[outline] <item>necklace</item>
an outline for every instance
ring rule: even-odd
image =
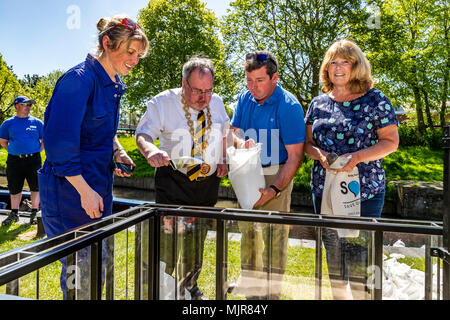
[[[194,145],[197,145],[198,143],[199,138],[195,138],[195,133],[193,125],[194,123],[191,119],[191,115],[189,111],[189,108],[185,101],[183,92],[182,94],[181,92],[181,101],[183,105],[183,109],[185,112],[185,118],[187,119],[187,123],[189,127],[189,131],[192,137],[192,138]],[[206,149],[209,145],[208,141],[209,139],[212,123],[210,109],[209,105],[207,105],[206,108],[206,113],[207,121],[206,132],[204,138],[202,142],[202,155],[204,154]]]

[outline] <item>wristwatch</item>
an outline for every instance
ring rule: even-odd
[[[270,189],[271,187],[276,193],[275,197],[278,197],[280,195],[281,191],[282,190],[278,189],[275,185],[270,185]]]

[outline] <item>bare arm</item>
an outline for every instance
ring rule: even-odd
[[[353,153],[347,154],[352,156],[348,164],[338,171],[352,171],[357,164],[361,162],[373,161],[381,159],[398,149],[399,141],[399,137],[397,127],[395,124],[393,124],[377,130],[378,142],[372,146],[365,149],[359,150]]]
[[[397,150],[399,143],[399,138],[397,126],[393,124],[377,130],[378,142],[370,147],[356,151],[356,152],[344,155],[345,156],[351,155],[351,158],[347,165],[336,171],[352,171],[355,166],[359,163],[362,162],[378,160]],[[313,139],[312,132],[312,125],[306,125],[307,141],[305,147],[305,151],[308,156],[314,160],[319,160],[322,166],[326,169],[330,168],[326,160],[327,152],[317,147]]]
[[[229,136],[228,137],[227,141],[232,144],[235,148],[240,149],[246,148],[246,149],[255,147],[256,146],[256,142],[252,139],[245,140],[243,136],[242,138],[241,131],[241,129],[236,127],[230,126]]]
[[[328,154],[329,153],[323,150],[318,147],[317,146],[313,138],[312,127],[312,125],[306,125],[306,135],[305,152],[311,159],[315,160],[319,160],[321,164],[325,169],[329,169],[330,168],[326,158]]]
[[[161,150],[154,145],[154,141],[149,135],[141,133],[137,135],[136,140],[137,145],[141,153],[146,159],[151,166],[156,167],[168,166],[170,158],[166,152]]]
[[[8,150],[8,148],[9,140],[1,139],[0,137],[0,144],[4,149]]]
[[[302,163],[302,159],[304,146],[304,143],[297,143],[299,144],[287,145],[285,146],[288,153],[288,158],[285,164],[279,173],[274,183],[274,186],[281,190],[282,190],[291,182]],[[273,189],[268,186],[264,189],[260,189],[261,194],[261,198],[255,203],[254,207],[261,206],[274,197],[275,197],[276,193]]]

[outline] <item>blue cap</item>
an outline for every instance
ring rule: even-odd
[[[27,103],[36,104],[36,101],[25,96],[18,96],[14,101],[14,105],[16,105],[20,103]]]

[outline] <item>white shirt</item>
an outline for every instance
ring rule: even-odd
[[[140,121],[136,130],[136,136],[139,134],[147,134],[154,140],[159,139],[160,143],[160,149],[166,152],[172,160],[185,156],[191,156],[192,142],[192,138],[181,100],[181,88],[167,90],[153,97],[147,104],[147,109]],[[209,103],[212,123],[208,141],[208,146],[205,151],[204,157],[204,161],[211,166],[210,175],[216,171],[217,163],[221,162],[223,156],[222,152],[223,138],[229,128],[230,120],[227,114],[222,100],[217,94],[213,94]],[[198,111],[189,107],[189,112],[195,128]],[[178,170],[186,175],[187,168]],[[208,120],[205,108],[206,124]]]

